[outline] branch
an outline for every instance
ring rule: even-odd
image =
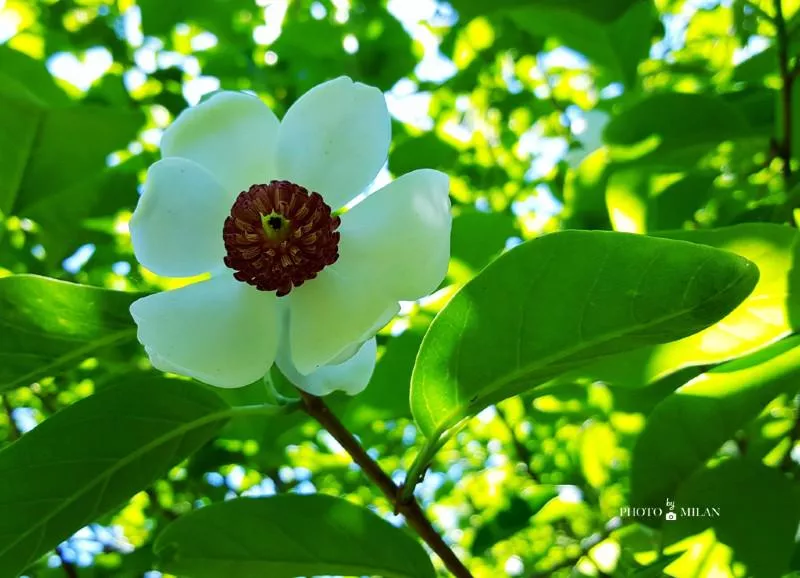
[[[575,555],[566,558],[560,562],[548,568],[544,571],[535,573],[529,576],[529,578],[549,578],[554,573],[559,570],[575,566],[582,557],[587,556],[592,549],[597,545],[610,537],[613,532],[622,526],[622,521],[618,516],[608,521],[604,526],[603,530],[595,533],[581,541],[581,547],[580,552]]]
[[[450,572],[458,578],[474,578],[434,528],[415,499],[405,502],[399,500],[399,488],[371,457],[367,453],[355,437],[330,410],[322,399],[299,390],[304,411],[322,425],[346,451],[367,476],[393,505],[396,512],[402,514],[408,523],[423,540],[439,557]]]
[[[72,562],[66,559],[61,546],[57,546],[55,551],[61,562],[61,566],[65,573],[68,578],[78,578],[79,574],[78,573],[77,566]]]
[[[2,405],[7,418],[9,431],[8,438],[9,441],[14,441],[20,437],[21,433],[13,416],[13,408],[8,400],[7,396],[3,395],[2,398]]]
[[[528,476],[537,484],[542,484],[538,476],[531,466],[532,455],[525,445],[520,441],[516,435],[513,424],[510,423],[505,413],[499,406],[495,406],[496,413],[501,421],[507,429],[519,461],[523,463],[526,469]]]
[[[788,438],[790,443],[786,453],[783,458],[780,464],[780,469],[786,473],[791,473],[795,468],[795,464],[793,456],[793,451],[794,447],[800,438],[800,395],[793,398],[792,403],[792,411],[794,420],[792,428],[788,434]]]
[[[782,134],[778,152],[783,162],[782,172],[785,184],[788,187],[792,173],[791,169],[792,147],[792,95],[793,83],[797,76],[799,66],[791,67],[789,60],[789,37],[783,12],[782,0],[774,0],[775,10],[776,41],[777,45],[779,72],[782,80],[781,87],[781,106],[783,111],[782,122]]]

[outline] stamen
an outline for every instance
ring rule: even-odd
[[[339,217],[331,215],[331,209],[317,192],[309,193],[307,189],[286,181],[273,181],[268,184],[256,184],[238,196],[223,227],[223,237],[227,253],[224,259],[225,265],[234,270],[234,277],[263,291],[276,291],[278,296],[287,295],[292,289],[315,277],[322,269],[338,260]]]

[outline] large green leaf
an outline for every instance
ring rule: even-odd
[[[3,89],[10,89],[12,84],[17,84],[18,88],[24,86],[24,91],[28,97],[33,97],[39,102],[55,106],[69,104],[70,100],[64,91],[56,84],[55,80],[44,65],[42,61],[34,59],[23,53],[4,45],[0,47],[0,77],[3,77]]]
[[[415,420],[426,435],[433,438],[490,404],[519,393],[600,356],[691,335],[724,317],[750,293],[758,279],[758,269],[750,262],[734,254],[691,243],[612,232],[569,231],[543,236],[506,252],[469,283],[440,312],[423,340],[412,378],[411,405]]]
[[[290,578],[303,575],[377,575],[389,578],[427,578],[436,576],[430,560],[420,544],[402,530],[393,526],[370,511],[341,499],[319,494],[315,495],[284,495],[260,499],[240,499],[212,505],[193,512],[170,525],[157,539],[154,549],[162,560],[162,567],[169,572],[192,578],[217,578],[221,576]]]
[[[605,358],[579,369],[571,378],[584,377],[601,380],[615,386],[628,387],[643,387],[687,367],[720,363],[758,350],[800,329],[800,297],[797,293],[800,276],[798,265],[800,235],[792,228],[771,224],[750,223],[713,230],[678,231],[657,234],[660,236],[708,245],[736,253],[755,263],[760,271],[759,281],[752,293],[731,313],[718,323],[703,331],[675,342],[647,347]]]
[[[669,568],[668,573],[674,576],[700,576],[709,575],[714,564],[708,559],[716,553],[729,547],[733,560],[720,559],[721,564],[714,569],[718,572],[733,562],[746,565],[746,573],[738,574],[762,578],[776,578],[787,575],[795,543],[795,536],[800,518],[800,506],[793,482],[777,470],[765,466],[757,460],[727,460],[715,468],[700,471],[688,480],[675,495],[676,520],[664,523],[664,544],[668,545],[710,529],[714,535],[707,533],[690,543],[690,550]],[[705,513],[706,508],[716,508],[720,515],[697,516],[683,515],[689,507],[698,508],[698,512]]]
[[[680,484],[717,452],[724,442],[732,438],[736,432],[757,416],[769,402],[781,393],[797,391],[800,387],[800,337],[795,336],[774,345],[769,349],[722,365],[690,381],[656,406],[635,446],[631,473],[632,503],[638,505],[661,503],[673,494]]]
[[[16,134],[21,138],[8,144],[1,142],[3,149],[13,153],[12,159],[3,163],[2,181],[8,184],[3,187],[0,209],[7,213],[26,215],[27,208],[97,175],[104,171],[106,158],[111,152],[125,147],[136,135],[143,121],[141,112],[115,109],[94,105],[86,105],[50,108],[29,99],[15,98],[0,92],[0,110],[4,110],[0,121],[12,116]],[[82,135],[82,146],[75,146],[74,137],[77,133]],[[51,210],[58,214],[58,206],[54,205]]]
[[[102,201],[102,193],[121,194],[125,191],[102,191],[105,181],[102,176],[107,167],[106,159],[110,153],[125,148],[136,136],[144,121],[144,114],[139,110],[71,102],[45,81],[48,77],[44,64],[5,49],[0,52],[0,122],[5,127],[0,139],[0,213],[33,218],[45,225],[58,222],[62,229],[77,228],[94,207]],[[48,247],[53,254],[69,250],[56,241]],[[69,191],[69,215],[64,214],[64,191]],[[80,135],[80,146],[76,146],[76,135]]]
[[[18,275],[0,279],[0,383],[0,391],[27,385],[41,378],[57,374],[91,357],[101,356],[109,349],[136,338],[136,328],[128,310],[130,304],[138,295],[85,286],[32,275]]]
[[[0,452],[0,548],[0,576],[16,577],[30,563],[83,526],[116,507],[198,448],[216,433],[233,411],[212,392],[191,382],[155,377],[145,381],[132,381],[105,389],[55,414],[10,446]]]

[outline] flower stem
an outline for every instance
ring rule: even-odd
[[[300,394],[304,411],[322,425],[346,451],[367,476],[393,505],[396,512],[404,516],[408,524],[439,557],[450,572],[458,578],[473,578],[471,574],[435,529],[416,500],[401,501],[399,497],[399,488],[368,454],[355,437],[330,410],[323,400],[300,390]]]
[[[421,482],[433,458],[444,443],[439,435],[428,439],[422,449],[417,455],[412,465],[407,474],[404,482],[400,489],[399,498],[401,502],[408,502],[414,500],[413,494],[417,484]]]

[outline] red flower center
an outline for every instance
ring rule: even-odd
[[[223,237],[227,255],[224,259],[225,265],[235,271],[234,277],[264,291],[277,291],[277,296],[287,295],[292,289],[315,277],[322,269],[338,260],[338,250],[340,217],[332,215],[331,209],[317,192],[309,193],[307,189],[287,181],[272,181],[268,184],[252,185],[247,191],[240,193],[232,207],[230,216],[226,218],[223,229]]]

